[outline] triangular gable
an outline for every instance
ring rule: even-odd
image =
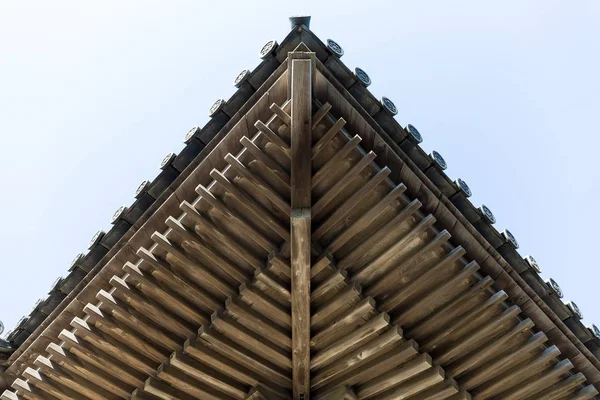
[[[190,164],[189,174],[127,242],[14,365],[13,372],[21,376],[3,398],[127,398],[131,392],[135,398],[309,398],[411,399],[514,398],[591,398],[597,393],[579,370],[593,375],[589,360],[563,358],[560,347],[570,349],[569,343],[550,343],[560,333],[535,331],[533,318],[540,318],[539,310],[517,306],[523,289],[506,276],[498,261],[485,258],[485,250],[449,203],[397,144],[409,136],[402,130],[382,130],[380,126],[394,127],[390,103],[369,113],[318,60],[323,50],[318,45],[314,54],[301,53],[314,47],[289,40],[299,51],[277,68],[260,93],[235,113],[223,105],[214,110],[232,119],[209,144],[205,157]],[[311,63],[311,95],[302,107],[309,118],[310,149],[294,153],[294,126],[294,91],[307,87],[295,81],[288,65],[298,58]],[[291,278],[308,259],[294,256],[302,248],[309,251],[310,297],[301,297]],[[309,341],[293,340],[292,327],[308,321],[292,311],[294,299],[309,301]],[[306,204],[292,201],[306,183],[296,175],[300,159],[309,158],[312,166],[308,176],[311,200]],[[294,40],[314,37],[301,27]],[[303,230],[301,220],[308,216],[313,229]],[[297,358],[308,354],[309,363]]]

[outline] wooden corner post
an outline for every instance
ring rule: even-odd
[[[293,366],[292,375],[294,400],[308,400],[310,393],[310,278],[311,260],[311,191],[312,163],[311,159],[312,143],[312,79],[314,64],[314,53],[302,52],[291,52],[288,57],[288,69],[291,97],[291,204],[292,208],[291,221],[291,286],[292,308],[292,360]]]

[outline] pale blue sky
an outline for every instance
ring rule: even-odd
[[[281,1],[168,1],[38,2],[0,0],[0,169],[2,176],[0,203],[0,316],[9,330],[49,288],[58,275],[65,274],[74,255],[84,250],[96,230],[109,228],[109,218],[119,206],[131,203],[137,184],[158,174],[158,163],[168,151],[179,151],[188,128],[206,123],[208,109],[216,98],[227,98],[235,91],[231,83],[239,71],[259,64],[258,51],[269,38],[283,39],[289,30],[289,15],[312,14],[312,30],[323,39],[333,38],[345,48],[344,62],[350,67],[360,66],[371,75],[374,95],[391,97],[400,111],[396,118],[401,124],[412,123],[423,133],[425,151],[438,150],[449,164],[448,176],[461,177],[472,187],[474,205],[487,204],[497,216],[497,229],[509,228],[521,243],[521,255],[533,254],[544,270],[543,277],[557,279],[567,298],[579,304],[587,323],[600,323],[597,288],[600,281],[600,270],[596,256],[598,215],[594,205],[600,192],[600,175],[595,154],[599,145],[597,119],[600,113],[600,3],[596,1],[362,1],[303,1],[300,8]]]

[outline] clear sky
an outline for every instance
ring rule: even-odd
[[[422,131],[425,151],[438,150],[449,164],[448,176],[462,178],[472,187],[474,205],[487,204],[497,217],[497,229],[509,228],[521,244],[520,253],[533,255],[543,267],[543,278],[554,277],[562,287],[566,298],[577,302],[585,315],[585,323],[600,323],[599,295],[600,269],[596,256],[599,218],[594,206],[600,193],[600,173],[595,155],[599,146],[597,118],[600,114],[600,1],[562,1],[549,0],[527,1],[303,1],[301,7],[282,1],[164,1],[41,2],[0,0],[0,252],[0,316],[9,330],[68,268],[73,256],[84,250],[96,230],[110,228],[109,219],[118,206],[130,204],[139,182],[154,177],[165,153],[180,150],[188,128],[206,123],[208,108],[218,98],[227,98],[235,91],[231,83],[240,70],[258,65],[258,51],[270,38],[283,39],[289,30],[289,15],[312,14],[312,30],[323,39],[334,38],[345,50],[344,62],[350,67],[361,66],[373,79],[372,93],[391,98],[399,109],[397,119],[403,126],[410,122]]]

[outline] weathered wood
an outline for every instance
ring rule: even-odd
[[[428,369],[432,368],[432,361],[431,357],[425,354],[422,354],[405,364],[387,373],[380,375],[380,376],[357,388],[357,393],[361,398],[365,398],[375,396],[401,383],[406,381],[424,371]]]
[[[371,151],[357,163],[329,190],[312,206],[312,210],[313,216],[318,215],[344,188],[348,186],[350,182],[358,177],[361,172],[375,159],[375,154]]]
[[[257,121],[254,126],[271,141],[283,149],[289,149],[290,145],[282,138],[270,128],[265,124],[261,121]]]
[[[147,319],[141,315],[137,315],[134,311],[123,306],[122,302],[117,302],[113,295],[101,289],[95,297],[99,300],[98,307],[101,311],[110,315],[118,322],[132,329],[136,329],[141,335],[163,348],[170,349],[174,349],[179,347],[181,343],[172,336],[168,334],[164,331],[158,328],[158,326],[149,319]]]
[[[127,398],[130,394],[130,386],[125,385],[101,369],[89,364],[84,364],[78,360],[61,346],[51,342],[47,348],[48,353],[52,356],[52,360],[59,363],[63,368],[72,374],[76,374],[83,379],[94,383],[97,385],[122,398]]]
[[[312,79],[313,59],[297,59],[290,55],[288,69],[291,73],[291,154],[292,158],[291,181],[291,204],[292,208],[291,223],[291,282],[292,322],[293,398],[309,400],[310,396],[310,283],[311,261],[311,186],[312,164],[311,158],[312,138]]]
[[[171,355],[169,364],[202,383],[214,389],[234,398],[243,398],[245,386],[239,383],[235,380],[208,366],[195,360],[188,356],[179,352],[176,352]]]
[[[271,252],[279,247],[254,229],[225,203],[220,199],[213,195],[208,189],[201,185],[196,188],[196,192],[202,196],[201,198],[209,203],[225,218],[227,222],[236,227],[241,234],[245,235],[267,251]]]
[[[283,185],[289,190],[290,188],[291,178],[287,171],[286,171],[270,156],[259,148],[253,141],[246,137],[243,137],[240,141],[244,146],[255,158],[261,162],[273,172],[280,180]]]
[[[160,283],[168,286],[182,295],[199,308],[205,310],[216,311],[223,306],[216,301],[202,289],[195,285],[190,284],[187,280],[183,279],[176,274],[167,263],[157,257],[150,251],[144,248],[140,248],[136,253],[139,257],[151,266],[151,274]]]
[[[334,124],[317,142],[312,148],[311,157],[314,160],[326,146],[340,131],[346,123],[346,122],[343,118],[339,118]]]
[[[385,312],[371,319],[366,323],[332,345],[314,355],[311,361],[311,369],[318,369],[331,363],[335,362],[338,357],[358,347],[372,339],[383,329],[389,325],[389,316]]]
[[[324,105],[320,107],[318,111],[313,115],[312,120],[312,129],[314,129],[329,112],[332,108],[331,104],[327,103],[324,104]]]
[[[96,350],[89,344],[83,340],[81,340],[70,331],[63,330],[58,338],[63,341],[62,346],[65,348],[78,359],[99,368],[112,376],[113,379],[123,382],[131,386],[136,387],[144,382],[140,374],[121,363],[121,361],[107,356],[101,352]]]
[[[289,240],[289,232],[272,214],[256,203],[253,199],[231,182],[220,172],[214,169],[211,173],[211,177],[227,190],[235,196],[255,217],[260,219],[264,222],[276,233],[285,240]]]
[[[313,336],[311,339],[311,349],[316,351],[321,350],[335,343],[338,339],[342,338],[346,334],[365,323],[365,321],[369,319],[369,316],[375,312],[375,301],[371,298],[365,298],[359,303],[348,313],[344,315],[344,316]]]
[[[270,106],[270,110],[276,115],[280,118],[283,123],[289,126],[291,125],[291,119],[290,115],[286,112],[279,106],[277,104],[273,104]],[[290,70],[290,68],[287,69]]]

